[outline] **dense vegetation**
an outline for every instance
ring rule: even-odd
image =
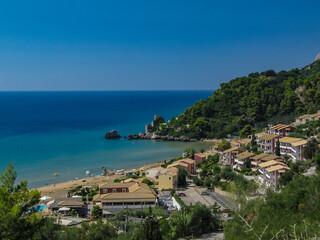
[[[253,239],[318,239],[320,236],[320,230],[319,226],[320,220],[320,176],[316,175],[311,177],[306,177],[298,174],[294,179],[283,188],[281,192],[275,192],[269,189],[265,196],[249,201],[244,202],[239,212],[233,214],[233,219],[226,224],[225,231],[225,239],[244,239],[248,240]]]
[[[288,71],[281,71],[277,73],[272,70],[259,73],[252,73],[245,77],[240,77],[226,83],[222,83],[220,89],[214,91],[213,95],[206,100],[202,100],[196,103],[191,107],[186,109],[184,113],[180,115],[176,118],[172,118],[165,127],[158,128],[158,134],[178,136],[184,135],[191,138],[220,138],[225,137],[229,134],[238,135],[241,130],[247,125],[254,126],[258,128],[265,127],[267,123],[290,123],[297,116],[304,113],[315,113],[320,107],[320,60],[319,60],[302,69],[295,69]]]

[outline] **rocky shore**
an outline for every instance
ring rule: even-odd
[[[173,141],[194,142],[198,141],[196,140],[198,139],[191,139],[185,136],[176,137],[168,135],[159,135],[156,133],[152,131],[153,127],[155,126],[155,122],[159,117],[162,118],[162,117],[155,115],[154,118],[154,122],[153,120],[150,126],[150,124],[146,124],[145,127],[145,133],[134,134],[128,135],[127,139],[130,140],[140,140],[138,139],[147,140],[154,140]]]
[[[125,135],[123,138],[127,138],[129,140],[155,140],[172,141],[193,142],[199,141],[196,139],[192,139],[185,136],[176,137],[168,135],[160,135],[153,131],[154,127],[156,126],[156,122],[159,121],[159,117],[163,122],[163,118],[160,116],[155,115],[153,120],[151,124],[146,124],[145,127],[145,133],[140,132],[139,134],[131,134],[126,137]],[[121,138],[120,134],[115,130],[114,130],[107,132],[105,135],[105,139],[114,139]]]
[[[196,139],[191,139],[187,137],[183,136],[179,137],[168,136],[168,135],[163,136],[157,135],[154,133],[141,133],[137,134],[134,134],[128,135],[127,139],[130,140],[140,140],[138,139],[145,140],[155,140],[172,141],[176,141],[191,142],[195,142],[198,140]]]

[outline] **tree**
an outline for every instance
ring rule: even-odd
[[[177,181],[178,186],[184,186],[186,183],[186,178],[188,174],[188,171],[184,168],[179,168],[178,172],[178,176]]]
[[[72,209],[70,213],[72,217],[76,217],[77,215],[77,213],[75,209]]]
[[[141,239],[148,240],[161,240],[163,239],[161,234],[159,222],[156,217],[152,214],[152,210],[150,206],[149,208],[149,214],[146,219],[140,226],[134,234],[132,239],[135,240],[143,240]]]
[[[142,181],[142,183],[144,183],[148,185],[149,186],[153,185],[153,182],[146,178],[145,177]]]
[[[250,135],[252,134],[252,126],[249,124],[247,124],[240,132],[240,137],[242,138],[246,138]]]
[[[46,221],[37,215],[33,215],[37,210],[33,207],[39,202],[40,194],[37,190],[29,190],[27,187],[27,182],[23,181],[16,185],[15,184],[16,177],[17,175],[14,169],[13,164],[9,164],[4,173],[0,175],[0,239],[30,239]]]
[[[101,218],[102,216],[102,209],[98,206],[94,206],[92,210],[91,217],[92,215],[92,219],[96,219],[94,220]]]
[[[189,158],[194,159],[195,149],[191,147],[190,148],[186,148],[184,152],[186,157]]]
[[[218,144],[218,148],[220,151],[224,151],[230,148],[231,148],[231,143],[228,141],[224,139]]]
[[[190,206],[186,206],[181,210],[175,212],[172,216],[169,221],[173,234],[174,239],[180,238],[191,237],[196,237],[206,233],[211,232],[218,229],[219,212],[215,205],[211,208],[199,203],[194,204],[196,205]]]
[[[278,137],[276,144],[276,149],[275,153],[278,157],[279,156],[281,155],[280,148],[280,142]]]
[[[303,151],[303,157],[307,159],[313,159],[313,157],[317,155],[319,151],[318,141],[314,138],[312,140],[308,141],[308,142],[304,148]]]

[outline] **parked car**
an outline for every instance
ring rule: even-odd
[[[201,195],[206,196],[210,195],[209,194],[209,193],[204,191],[204,192],[201,193]]]
[[[179,196],[185,197],[187,195],[184,193],[178,193],[178,197]]]

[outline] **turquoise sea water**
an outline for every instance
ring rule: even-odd
[[[8,163],[13,161],[18,174],[18,180],[27,179],[30,187],[35,187],[84,177],[87,170],[95,175],[101,173],[101,167],[105,166],[109,169],[128,169],[148,163],[169,159],[182,153],[187,146],[194,146],[199,149],[206,146],[200,143],[187,143],[140,140],[132,142],[125,139],[111,140],[105,140],[104,135],[106,131],[117,129],[122,136],[144,131],[144,125],[151,122],[155,114],[162,115],[166,120],[183,112],[185,108],[193,105],[195,101],[205,99],[211,95],[212,91],[118,91],[114,92],[0,92],[0,171],[3,172]],[[54,173],[58,173],[58,177],[53,177]]]

